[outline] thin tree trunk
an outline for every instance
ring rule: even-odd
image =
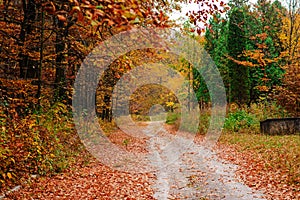
[[[42,14],[41,12],[42,21],[41,28],[40,47],[40,58],[39,62],[38,77],[38,89],[37,94],[38,102],[38,106],[40,106],[41,87],[42,87],[41,81],[41,77],[43,62],[43,46],[44,40],[43,42],[44,38],[44,11],[42,6],[41,10]]]
[[[30,34],[32,32],[32,28],[31,24],[35,22],[36,9],[36,5],[34,0],[30,0],[28,1],[24,0],[22,1],[23,7],[24,17],[23,21],[21,25],[20,40],[19,46],[24,49],[24,44],[26,40],[26,36]],[[22,52],[19,55],[20,79],[21,78],[36,78],[37,76],[38,63],[30,58],[27,54]]]
[[[65,51],[66,49],[65,44],[66,46],[65,40],[67,33],[65,29],[64,22],[57,19],[57,25],[59,30],[56,36],[56,43],[55,47],[56,57],[56,64],[55,83],[55,92],[54,101],[56,101],[65,100],[67,96],[66,95],[67,83],[66,85],[65,67],[66,69],[65,62]]]

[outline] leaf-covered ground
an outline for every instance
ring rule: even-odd
[[[75,165],[65,173],[51,177],[41,177],[36,179],[32,179],[30,182],[23,185],[21,190],[8,194],[5,199],[153,199],[153,192],[150,186],[150,179],[154,177],[150,174],[132,174],[113,170],[105,166],[94,160],[85,166],[79,165]]]
[[[156,174],[146,173],[148,174],[137,174],[117,171],[104,166],[94,159],[90,159],[84,158],[88,155],[83,154],[82,159],[72,166],[66,172],[50,177],[44,177],[32,178],[22,185],[21,189],[15,192],[8,193],[4,199],[154,199],[155,193],[153,186],[157,178]],[[233,145],[223,144],[219,144],[215,149],[218,153],[219,157],[239,166],[236,175],[237,180],[243,181],[251,188],[255,190],[263,190],[267,199],[300,199],[300,195],[299,188],[281,184],[282,176],[276,170],[268,171],[263,167],[263,159],[250,151],[239,151],[237,147]],[[129,136],[120,132],[109,135],[113,142],[122,146],[130,151],[137,151],[145,152],[144,145],[144,141],[135,140]],[[197,186],[199,189],[199,183],[205,182],[207,174],[203,173],[201,178],[201,169],[196,169],[199,173],[189,177],[190,183],[190,187]],[[184,199],[186,198],[174,195],[168,199]],[[222,196],[211,196],[210,199],[222,199]],[[181,190],[182,188],[172,185],[173,189]],[[201,187],[205,189],[206,185],[204,183]],[[202,140],[201,136],[195,140]],[[87,164],[82,160],[89,160]],[[189,154],[186,158],[188,158],[193,154]],[[125,146],[124,141],[128,141]]]
[[[252,188],[263,190],[267,199],[273,200],[292,199],[290,200],[300,199],[300,173],[300,157],[299,155],[300,151],[299,140],[300,136],[274,136],[271,138],[261,135],[252,134],[248,135],[238,135],[239,140],[230,144],[228,141],[224,143],[224,140],[229,140],[233,141],[236,136],[230,135],[225,136],[226,138],[219,144],[217,148],[218,155],[223,159],[227,160],[239,166],[236,175]],[[276,144],[277,147],[270,146],[270,143],[276,141],[276,143],[283,142],[283,146]],[[295,179],[292,182],[291,177]],[[264,145],[261,144],[263,140]]]

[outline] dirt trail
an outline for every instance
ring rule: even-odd
[[[147,128],[144,132],[150,137],[149,144],[149,151],[152,152],[151,157],[152,164],[158,169],[156,172],[157,179],[154,186],[154,197],[160,200],[169,199],[199,199],[205,197],[209,199],[225,199],[232,200],[236,199],[255,200],[264,199],[262,192],[253,190],[236,178],[235,173],[237,166],[220,159],[217,157],[216,153],[207,148],[196,144],[192,142],[193,140],[176,135],[168,134],[166,130],[163,127],[163,122],[156,121],[158,122],[150,122]]]

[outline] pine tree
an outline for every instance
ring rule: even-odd
[[[228,55],[230,59],[228,63],[229,71],[230,82],[229,95],[230,102],[234,102],[240,105],[245,104],[249,102],[249,69],[234,60],[244,61],[246,59],[242,55],[246,47],[246,42],[244,26],[245,19],[244,12],[244,8],[239,1],[235,6],[233,6],[230,12],[229,17],[228,29],[227,42]]]
[[[205,48],[208,52],[214,61],[222,77],[226,90],[227,94],[229,91],[229,72],[227,54],[227,35],[228,29],[227,25],[228,21],[219,14],[215,14],[210,20],[209,23],[210,29],[207,29],[205,35]]]

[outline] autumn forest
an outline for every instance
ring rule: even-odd
[[[74,0],[0,0],[0,199],[202,199],[231,199],[241,195],[246,199],[300,199],[300,12],[300,2],[296,0],[259,0],[255,1],[241,0]],[[176,33],[197,43],[213,62],[222,81],[217,87],[224,90],[226,105],[213,103],[213,98],[221,98],[221,94],[213,92],[205,76],[185,57],[165,49],[153,48],[137,48],[117,56],[117,48],[110,49],[105,42],[137,29],[142,30],[176,30]],[[92,63],[85,60],[92,58],[99,45],[106,45],[107,49],[97,51],[104,63],[111,58],[106,53],[115,53],[116,59],[112,60],[100,78],[94,96],[88,95],[94,84],[86,83],[84,105],[92,103],[95,116],[89,114],[89,110],[83,110],[80,115],[86,126],[84,138],[80,133],[74,112],[74,96],[81,93],[76,90],[80,70]],[[101,152],[103,160],[123,160],[129,163],[130,154],[148,157],[157,170],[142,173],[123,169],[118,162],[109,165],[101,161],[97,152]],[[293,131],[286,129],[277,134],[262,132],[261,122],[268,119],[279,119],[295,120]],[[102,137],[89,126],[93,117],[100,126],[104,137],[119,149],[117,154],[113,148],[94,144]],[[211,125],[219,122],[220,133],[209,148],[204,145]],[[126,93],[134,86],[122,87],[125,82],[132,79],[156,84],[145,84],[130,94]],[[132,41],[124,41],[127,50],[144,43],[136,34]],[[148,38],[161,37],[158,33],[151,33]],[[181,82],[185,86],[176,93],[173,88],[181,88]],[[154,74],[148,77],[143,70],[149,71]],[[235,182],[240,190],[232,188]],[[177,149],[177,154],[168,149]],[[145,135],[139,138],[140,131]],[[135,161],[141,164],[138,156]],[[193,49],[186,46],[181,49]]]

